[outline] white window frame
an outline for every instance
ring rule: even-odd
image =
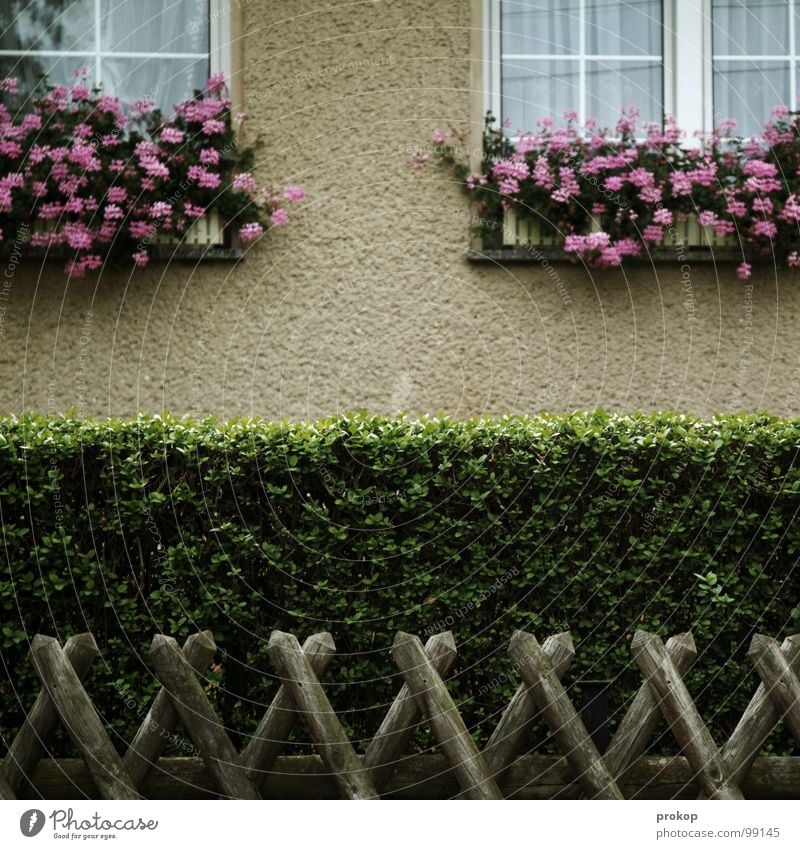
[[[711,0],[663,0],[664,22],[663,59],[663,100],[665,113],[675,116],[679,126],[687,131],[686,145],[699,143],[691,134],[696,130],[709,133],[714,124],[711,37]],[[501,114],[501,53],[500,0],[483,0],[483,34],[485,111],[491,111],[499,121]],[[564,109],[576,108],[583,120],[585,116],[585,104],[564,104]],[[558,59],[563,57],[555,55],[549,58]]]
[[[100,30],[96,25],[94,49],[85,51],[61,50],[0,50],[0,56],[12,56],[73,57],[87,60],[87,66],[91,66],[92,83],[102,84],[101,59],[109,57],[151,59],[200,59],[208,57],[210,74],[223,73],[230,87],[232,76],[231,23],[232,4],[227,0],[209,0],[208,20],[209,32],[209,51],[201,53],[142,52],[128,51],[101,51]],[[101,0],[94,0],[94,12],[95,20],[101,20]]]

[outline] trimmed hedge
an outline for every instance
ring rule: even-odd
[[[304,636],[323,629],[332,631],[339,652],[325,678],[329,695],[359,746],[373,734],[400,683],[387,649],[399,629],[424,636],[446,626],[454,631],[460,650],[450,687],[476,737],[485,741],[517,684],[505,647],[514,628],[527,627],[540,637],[571,627],[578,651],[568,681],[577,699],[579,679],[611,679],[614,723],[641,680],[628,652],[631,635],[638,626],[667,635],[692,628],[701,654],[687,681],[719,742],[730,733],[758,682],[745,656],[750,637],[756,630],[781,638],[800,629],[796,561],[800,544],[800,422],[766,417],[726,417],[702,422],[677,415],[623,416],[598,414],[458,422],[436,419],[415,422],[356,416],[309,424],[226,423],[159,417],[100,423],[28,416],[0,419],[0,511],[4,564],[0,585],[2,660],[0,731],[8,742],[39,687],[25,653],[37,631],[61,637],[91,629],[102,649],[87,688],[120,741],[130,740],[156,687],[145,656],[154,631],[184,638],[196,628],[211,628],[220,648],[207,687],[237,743],[254,727],[277,687],[265,646],[275,627]],[[788,737],[776,737],[773,746],[789,751]]]

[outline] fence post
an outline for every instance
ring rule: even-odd
[[[521,674],[563,754],[576,771],[579,782],[586,793],[594,798],[623,800],[623,796],[603,761],[557,676],[550,661],[533,635],[522,631],[516,631],[512,637],[509,648],[509,652]]]
[[[56,707],[62,723],[81,754],[102,798],[111,799],[131,800],[140,798],[130,777],[125,770],[119,757],[107,735],[100,719],[64,651],[55,638],[36,635],[31,643],[31,659],[44,686]]]
[[[745,780],[758,753],[770,733],[779,719],[778,707],[771,698],[763,681],[759,686],[731,736],[722,749],[722,756],[734,780],[740,784]],[[793,635],[786,638],[781,646],[781,650],[790,668],[796,672],[800,666],[800,635]]]
[[[408,684],[404,683],[366,751],[363,762],[373,783],[380,793],[390,778],[399,757],[407,750],[417,725],[422,715],[417,702]],[[446,676],[454,661],[457,653],[455,642],[451,632],[444,632],[430,637],[425,646],[425,650],[436,672],[441,676]]]
[[[275,630],[270,637],[268,650],[270,658],[278,671],[324,762],[333,775],[346,799],[377,799],[378,794],[362,766],[316,676],[311,665],[294,636]]]
[[[698,779],[710,799],[744,799],[740,789],[731,779],[726,766],[687,689],[659,637],[644,631],[637,631],[632,641],[631,650],[634,658],[658,700],[663,714],[689,762],[698,774]]]
[[[754,665],[766,688],[768,695],[777,708],[782,719],[793,735],[796,742],[800,745],[800,683],[775,639],[757,633],[752,640],[748,655]]]
[[[251,780],[260,786],[266,781],[268,771],[274,763],[299,718],[294,706],[291,694],[285,684],[281,684],[276,695],[242,754],[242,758]],[[326,632],[309,636],[302,646],[303,654],[308,658],[314,673],[317,677],[321,676],[328,667],[335,652],[335,646],[332,636]]]
[[[523,681],[515,693],[483,750],[483,756],[492,775],[497,776],[510,765],[524,744],[531,727],[538,714],[536,703],[529,691],[527,684]],[[560,679],[565,675],[574,657],[574,647],[570,632],[566,631],[549,637],[544,641],[542,648],[553,666],[556,676]]]
[[[37,764],[46,752],[46,745],[59,720],[58,711],[46,688],[42,688],[38,695],[22,726],[9,747],[7,756],[4,760],[5,776],[11,787],[18,791],[26,779],[32,775]],[[98,653],[96,642],[89,632],[68,637],[63,650],[79,681],[84,679]]]
[[[392,648],[392,655],[416,700],[422,714],[428,721],[459,782],[465,797],[471,799],[503,799],[501,794],[478,749],[468,732],[463,720],[445,685],[417,637],[400,631],[396,636]]]
[[[177,709],[168,691],[163,686],[156,696],[150,709],[123,757],[123,764],[137,787],[141,784],[150,768],[158,759],[166,743],[163,733],[169,737],[177,727],[180,717]],[[198,674],[202,673],[213,658],[216,648],[211,631],[206,631],[189,636],[183,648],[183,653],[192,670]]]
[[[658,725],[661,715],[658,699],[647,682],[643,682],[628,710],[619,725],[604,756],[605,763],[616,780],[620,782],[627,768],[643,754]],[[697,654],[694,640],[690,632],[671,637],[666,644],[666,650],[680,676],[689,669]]]
[[[174,639],[158,634],[153,639],[149,655],[159,679],[169,694],[184,726],[189,733],[209,772],[214,778],[222,792],[236,799],[258,799],[260,796],[245,774],[236,751],[196,677],[195,673]]]

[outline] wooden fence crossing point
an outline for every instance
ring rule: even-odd
[[[249,742],[242,753],[242,760],[247,768],[250,779],[259,787],[266,779],[268,772],[279,755],[290,734],[300,717],[296,711],[291,693],[285,684],[281,684],[277,693]],[[324,632],[309,636],[302,646],[302,651],[307,658],[315,675],[319,677],[327,670],[335,652],[335,643],[330,633]]]
[[[575,770],[580,784],[586,794],[593,798],[604,799],[624,799],[623,795],[610,773],[567,694],[560,682],[551,662],[533,635],[523,631],[516,631],[510,640],[509,652],[543,717],[562,752]]]
[[[81,754],[102,798],[111,799],[131,800],[140,798],[130,777],[127,773],[72,665],[66,656],[64,650],[55,638],[36,635],[31,643],[30,656],[39,678],[55,706],[64,727]]]
[[[776,640],[764,635],[756,634],[752,639],[748,655],[766,688],[767,693],[798,744],[800,744],[800,681],[782,652]]]
[[[195,671],[185,657],[174,639],[160,634],[154,637],[149,656],[160,681],[169,694],[184,726],[191,737],[210,773],[214,778],[222,792],[233,798],[242,799],[260,799],[258,792],[248,778],[235,749],[197,679]]]
[[[759,686],[731,736],[722,749],[722,757],[734,781],[741,785],[749,773],[751,767],[763,745],[780,718],[779,708],[770,696],[763,681]],[[789,667],[796,673],[800,668],[800,635],[793,635],[786,638],[781,647],[781,651]]]
[[[515,693],[483,750],[483,755],[491,774],[497,777],[511,764],[516,756],[520,754],[531,728],[539,712],[535,700],[529,690],[527,684],[523,681]],[[570,631],[565,631],[547,638],[542,645],[542,649],[549,659],[559,680],[566,674],[572,662],[575,653]]]
[[[156,697],[138,731],[123,757],[123,764],[137,787],[141,785],[151,766],[155,764],[168,740],[179,724],[180,716],[171,696],[163,686]],[[183,649],[184,656],[195,673],[202,673],[213,658],[216,648],[211,631],[205,631],[191,636],[186,640]]]
[[[502,799],[502,795],[481,754],[471,737],[461,716],[441,677],[436,670],[418,637],[399,631],[392,646],[392,655],[418,705],[420,711],[427,720],[459,783],[465,798],[474,799]]]
[[[618,783],[623,776],[626,769],[644,753],[661,719],[661,712],[659,702],[652,688],[644,681],[619,725],[604,755],[605,764]],[[683,633],[670,638],[666,644],[666,651],[681,676],[687,672],[697,655],[695,641],[690,633]]]
[[[422,716],[418,703],[408,684],[404,683],[374,737],[368,747],[362,762],[376,789],[380,792],[384,789],[399,759],[408,748],[417,726]],[[443,677],[447,675],[457,655],[456,645],[452,633],[448,631],[431,636],[425,645],[424,649],[438,675]]]
[[[720,799],[743,799],[741,791],[731,777],[719,751],[663,643],[657,635],[638,630],[632,639],[631,652],[660,705],[662,712],[685,755],[696,771],[700,783],[709,798]]]
[[[296,637],[280,631],[274,631],[270,638],[268,650],[271,661],[275,666],[294,702],[322,759],[335,778],[345,799],[378,799],[378,794],[351,745],[329,701]]]
[[[39,693],[22,726],[10,746],[5,761],[5,777],[13,790],[18,792],[24,785],[27,776],[32,775],[39,760],[45,756],[47,743],[59,722],[58,710],[45,687]],[[84,679],[99,651],[93,636],[89,632],[69,637],[64,645],[64,653],[80,682]]]

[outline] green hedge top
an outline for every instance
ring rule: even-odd
[[[631,635],[638,626],[667,636],[691,628],[701,653],[687,681],[720,743],[730,733],[758,682],[744,655],[756,630],[779,638],[800,629],[800,595],[795,565],[800,544],[800,422],[761,416],[695,420],[679,415],[619,416],[600,412],[559,417],[412,421],[353,416],[309,424],[195,421],[164,416],[102,422],[24,416],[0,419],[0,513],[4,562],[0,580],[1,632],[0,731],[8,742],[38,688],[25,651],[37,631],[61,637],[91,629],[102,650],[87,687],[120,741],[130,740],[157,686],[145,656],[154,631],[183,638],[196,629],[211,628],[220,648],[207,685],[225,722],[237,733],[251,732],[277,687],[265,648],[270,632],[277,627],[304,637],[315,631],[331,630],[338,652],[325,678],[332,702],[359,742],[373,734],[401,682],[387,651],[398,629],[425,636],[444,628],[454,631],[460,654],[449,685],[476,737],[486,740],[518,682],[505,648],[514,629],[526,627],[540,637],[570,627],[578,652],[567,682],[577,699],[580,679],[610,679],[614,723],[641,680],[628,652]]]

